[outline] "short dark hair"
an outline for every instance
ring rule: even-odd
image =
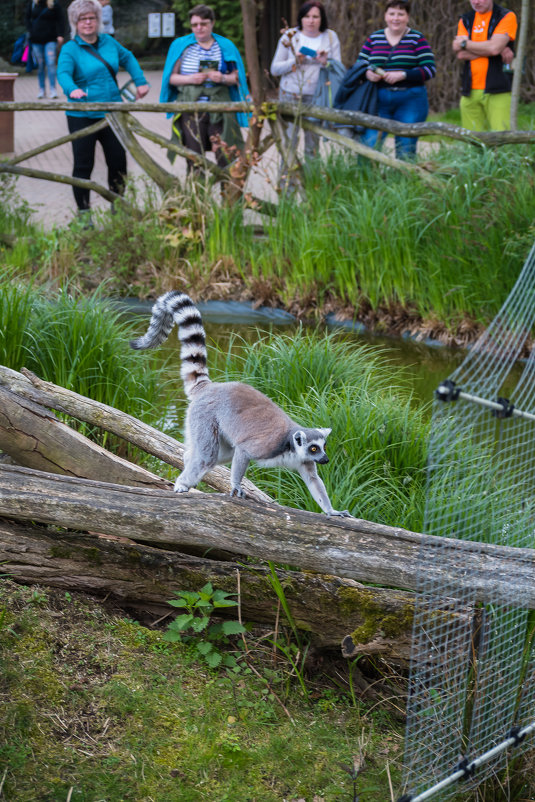
[[[388,1],[385,7],[385,12],[391,8],[398,8],[404,10],[409,14],[410,12],[410,0],[388,0]]]
[[[213,10],[210,6],[203,4],[199,4],[194,7],[190,10],[188,15],[190,20],[193,16],[197,16],[203,19],[208,19],[213,22],[215,21],[215,14]]]
[[[297,27],[300,31],[302,28],[301,22],[303,17],[313,8],[317,8],[320,12],[321,18],[320,31],[323,32],[328,28],[328,24],[326,12],[322,2],[318,0],[310,0],[309,2],[305,2],[299,9],[297,17]]]

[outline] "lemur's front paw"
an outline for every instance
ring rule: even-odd
[[[232,497],[244,498],[246,497],[246,493],[245,492],[241,487],[242,486],[238,486],[236,487],[232,487],[232,488],[229,495]]]
[[[341,511],[331,510],[331,512],[327,513],[328,517],[347,517],[351,518],[353,517],[349,512],[348,510]]]
[[[173,491],[177,493],[181,493],[188,492],[190,488],[186,485],[182,484],[179,480],[177,480],[174,485]]]

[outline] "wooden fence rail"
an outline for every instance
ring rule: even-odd
[[[416,174],[426,181],[434,183],[429,164],[424,167],[386,155],[332,129],[329,124],[349,127],[363,125],[389,134],[413,137],[432,136],[448,140],[456,140],[480,147],[495,147],[511,144],[534,143],[535,131],[471,132],[459,126],[432,122],[405,124],[357,112],[346,112],[323,107],[306,107],[306,119],[304,105],[287,103],[264,103],[258,109],[247,103],[198,103],[78,103],[77,110],[106,112],[108,122],[124,146],[163,193],[171,189],[178,181],[176,176],[157,163],[139,142],[139,137],[145,138],[189,160],[210,173],[215,180],[225,181],[233,190],[233,198],[242,194],[249,173],[263,151],[274,143],[285,161],[289,163],[283,127],[290,121],[304,128],[311,128],[324,137],[356,154],[395,169]],[[254,148],[246,143],[245,152],[223,169],[206,158],[144,127],[132,113],[140,114],[145,112],[174,113],[212,111],[225,113],[248,112],[253,115],[257,125],[263,127],[268,120],[272,131]],[[0,162],[0,172],[21,175],[83,187],[95,191],[107,200],[124,204],[132,215],[138,213],[124,199],[95,182],[27,167],[19,166],[26,160],[85,135],[85,130],[65,136]],[[0,102],[0,112],[49,111],[63,112],[72,109],[72,102]],[[273,215],[277,208],[272,204],[248,194],[248,202],[258,211]],[[292,168],[298,172],[300,165],[296,155],[292,152]],[[90,130],[96,130],[106,123],[98,120]]]

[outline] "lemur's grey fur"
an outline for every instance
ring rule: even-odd
[[[181,374],[189,403],[185,423],[185,444],[184,469],[175,482],[175,492],[185,492],[198,484],[206,473],[216,465],[231,462],[231,496],[245,496],[241,483],[250,461],[254,460],[261,466],[286,468],[298,471],[305,482],[313,498],[327,515],[349,517],[349,511],[337,511],[333,509],[323,482],[317,472],[316,463],[324,464],[329,461],[325,451],[325,440],[332,430],[323,428],[304,428],[295,423],[269,398],[249,385],[237,382],[214,383],[208,377],[205,333],[200,313],[188,296],[178,291],[171,291],[159,297],[152,309],[152,317],[146,334],[130,343],[133,349],[144,349],[158,346],[165,341],[176,323],[181,347]]]

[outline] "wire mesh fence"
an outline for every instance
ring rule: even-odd
[[[535,716],[535,656],[530,646],[534,622],[518,579],[527,555],[521,549],[533,547],[535,524],[535,421],[515,414],[517,410],[535,414],[535,355],[528,357],[515,387],[511,379],[513,367],[523,353],[535,320],[535,250],[534,246],[512,292],[494,321],[442,388],[441,399],[435,399],[429,457],[424,532],[444,539],[425,541],[419,557],[419,592],[415,615],[406,736],[404,787],[414,795],[449,776],[463,758],[470,760],[500,744],[514,725],[526,726]],[[497,577],[496,588],[482,595],[476,575],[462,569],[464,549],[477,550],[477,543],[517,547],[508,577]],[[502,750],[479,770],[471,782],[477,784],[504,765],[508,754]],[[457,790],[450,785],[434,798],[446,799]],[[433,563],[448,568],[439,579],[432,569]],[[458,613],[449,619],[444,610]],[[485,404],[488,400],[494,402],[492,410]]]

